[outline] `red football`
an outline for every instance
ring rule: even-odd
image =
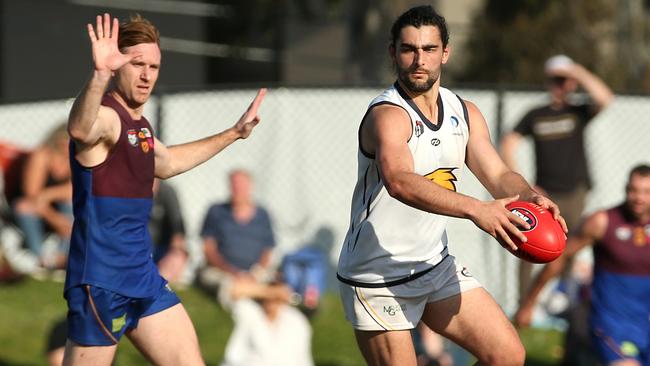
[[[566,245],[566,237],[560,225],[549,211],[533,203],[524,201],[515,201],[506,206],[511,212],[527,221],[530,226],[530,230],[519,229],[527,238],[527,242],[523,243],[517,238],[513,236],[510,237],[518,248],[517,250],[512,250],[508,245],[502,245],[514,255],[524,260],[534,263],[545,263],[553,261],[561,255]]]

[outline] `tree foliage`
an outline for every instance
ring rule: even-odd
[[[527,85],[540,84],[543,80],[543,64],[547,58],[555,54],[563,53],[600,75],[614,87],[632,87],[625,83],[615,57],[617,46],[617,22],[626,21],[617,16],[617,1],[600,0],[486,0],[484,9],[475,15],[470,37],[465,53],[467,57],[463,68],[456,76],[457,80],[467,82],[482,82]]]

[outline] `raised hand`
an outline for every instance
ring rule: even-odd
[[[246,111],[239,120],[234,126],[235,131],[238,132],[240,138],[244,139],[248,137],[252,131],[255,126],[260,122],[260,118],[257,114],[259,108],[265,96],[267,89],[262,87],[258,92],[254,99],[251,103]]]
[[[118,47],[118,38],[119,22],[117,18],[113,18],[111,27],[110,14],[106,13],[102,16],[98,15],[96,21],[96,32],[91,23],[87,25],[89,37],[92,44],[93,59],[96,71],[105,72],[115,71],[127,63],[138,55],[130,55],[122,54]]]

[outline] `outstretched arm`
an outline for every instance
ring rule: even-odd
[[[567,241],[566,249],[560,257],[554,261],[545,265],[533,282],[532,286],[526,296],[522,298],[520,307],[515,315],[515,324],[522,326],[528,326],[532,319],[533,308],[540,293],[548,281],[560,274],[564,268],[569,259],[586,246],[590,246],[603,237],[608,224],[608,220],[605,211],[599,211],[586,219],[577,235],[570,237]]]
[[[118,48],[118,35],[119,23],[117,18],[113,18],[111,28],[111,19],[109,14],[104,14],[103,18],[98,15],[96,21],[96,32],[91,23],[87,25],[88,33],[92,46],[92,51],[94,66],[93,74],[76,99],[73,105],[69,116],[68,129],[71,137],[81,149],[90,148],[109,136],[116,142],[119,132],[116,116],[104,108],[100,108],[102,97],[106,90],[113,73],[137,55],[126,55],[121,53]]]
[[[266,93],[266,89],[262,88],[258,92],[256,96],[248,108],[234,126],[217,134],[195,141],[183,144],[167,147],[157,140],[155,142],[155,173],[156,177],[165,179],[182,173],[193,168],[209,159],[237,140],[247,138],[251,133],[254,127],[259,123],[260,119],[257,113],[259,108]]]

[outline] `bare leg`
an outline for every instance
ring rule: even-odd
[[[369,366],[387,366],[391,365],[410,366],[414,366],[417,364],[416,357],[410,330],[388,331],[363,331],[355,330],[356,339],[362,354]]]
[[[107,346],[82,346],[68,339],[66,343],[63,361],[63,365],[78,365],[101,366],[105,365],[110,366],[113,360],[116,351],[117,345]]]
[[[517,333],[499,306],[483,288],[476,288],[449,298],[427,304],[422,319],[432,330],[452,340],[470,352],[478,358],[480,364],[489,365],[523,365],[525,360],[525,351]]]
[[[620,360],[611,362],[607,365],[609,366],[641,366],[641,365],[637,360],[633,359],[623,359],[625,360]]]
[[[156,365],[204,365],[200,351],[198,341],[194,327],[182,304],[177,304],[165,310],[140,319],[137,327],[126,334],[132,342],[149,361]]]

